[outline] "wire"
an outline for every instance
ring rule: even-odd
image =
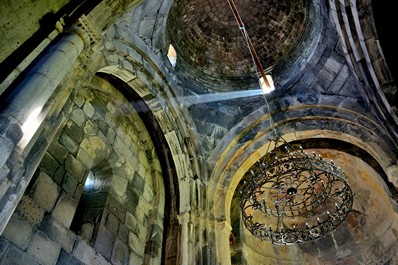
[[[267,79],[260,61],[253,46],[244,24],[240,16],[235,4],[233,0],[227,0],[233,13],[246,44],[248,48],[253,62],[256,67],[256,75],[262,77],[266,86],[270,86],[270,84]],[[265,96],[266,95],[262,93],[264,100],[265,100],[269,116],[270,126],[276,137],[277,133],[273,123],[269,104]]]
[[[271,87],[271,86],[267,79],[263,68],[255,50],[250,39],[250,38],[247,33],[243,22],[240,16],[235,4],[233,0],[227,0],[233,13],[236,20],[247,45],[249,49],[249,51],[256,66],[260,74],[263,79],[266,86]]]

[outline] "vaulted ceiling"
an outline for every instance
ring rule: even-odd
[[[78,12],[87,14],[100,36],[99,51],[110,56],[122,54],[123,49],[134,47],[143,58],[138,68],[141,70],[149,65],[163,73],[170,85],[170,91],[162,91],[165,98],[154,103],[151,95],[144,99],[152,110],[165,101],[171,102],[179,122],[185,121],[189,137],[183,139],[193,145],[190,159],[198,161],[201,175],[195,176],[208,186],[205,190],[209,215],[213,220],[231,222],[233,236],[244,242],[244,246],[231,246],[244,251],[248,262],[252,265],[265,257],[275,261],[282,252],[285,262],[298,263],[316,259],[327,264],[359,264],[394,255],[388,251],[395,248],[396,228],[396,211],[390,198],[398,182],[393,173],[397,155],[396,85],[390,68],[392,59],[386,60],[372,15],[372,7],[369,1],[343,2],[312,0],[277,1],[247,0],[236,1],[236,6],[263,67],[275,79],[276,91],[264,96],[259,93],[257,69],[227,0],[185,0],[167,1],[148,0],[130,2],[122,7],[111,1],[104,1],[85,8],[73,1],[55,9],[56,18],[74,18]],[[325,157],[336,159],[347,172],[347,176],[356,194],[353,211],[339,229],[316,242],[290,248],[283,246],[275,247],[251,237],[247,230],[240,228],[240,215],[237,198],[241,179],[265,153],[265,147],[276,131],[286,136],[287,140],[300,142],[306,149],[322,151]],[[20,57],[18,42],[29,43],[37,37],[33,28],[31,33],[11,42],[8,50],[14,50],[2,63],[2,69],[7,69],[8,63]],[[170,43],[175,48],[177,55],[176,67],[171,66],[166,56]],[[118,56],[115,63],[108,59],[107,63],[125,67]],[[120,45],[108,49],[108,43],[118,40]],[[15,30],[23,31],[24,26],[15,22]],[[2,31],[14,30],[3,23]],[[118,37],[110,31],[120,31]],[[157,117],[161,124],[164,117]],[[124,55],[124,59],[130,59],[129,55]]]
[[[202,86],[211,91],[219,91],[254,88],[258,71],[243,36],[241,27],[235,18],[228,1],[191,1],[183,0],[174,2],[171,8],[167,22],[167,33],[171,43],[176,49],[178,56],[178,67],[188,74],[194,75]],[[266,71],[275,73],[281,68],[292,68],[296,57],[303,53],[302,48],[307,49],[311,47],[303,47],[303,42],[311,43],[311,27],[310,17],[314,17],[314,2],[303,0],[288,2],[247,0],[249,1],[236,1],[235,6],[242,21],[248,37],[250,38],[256,53]],[[208,80],[214,80],[214,84],[210,84]]]

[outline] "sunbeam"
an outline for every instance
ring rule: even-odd
[[[180,104],[186,107],[197,104],[228,100],[249,97],[254,96],[258,96],[262,94],[262,90],[260,89],[254,89],[250,90],[240,91],[225,92],[210,94],[204,94],[188,96],[180,98],[179,97]]]

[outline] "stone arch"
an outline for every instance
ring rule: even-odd
[[[199,176],[207,173],[204,166],[200,166],[201,148],[197,138],[192,136],[196,134],[194,123],[185,111],[181,112],[182,107],[179,95],[182,89],[175,81],[168,67],[151,47],[147,44],[145,39],[119,24],[110,27],[104,35],[103,44],[106,49],[101,50],[102,64],[96,66],[96,75],[106,79],[124,92],[126,97],[132,99],[140,114],[143,106],[145,112],[151,114],[151,119],[157,120],[158,126],[154,131],[161,132],[166,140],[163,147],[173,155],[165,162],[175,165],[169,174],[174,175],[173,181],[178,184],[176,193],[179,201],[172,205],[177,205],[175,213],[182,214],[188,214],[192,209],[192,192],[190,186],[195,176]],[[165,241],[172,242],[162,249],[167,253],[177,244],[176,236],[179,224],[189,219],[183,218],[170,218],[170,233],[173,237]],[[99,88],[90,84],[89,88],[97,90]],[[204,184],[199,182],[198,186],[203,190]],[[202,203],[193,202],[200,207],[204,207]],[[180,245],[187,246],[188,242],[180,243]],[[104,93],[100,88],[98,93]],[[197,234],[203,234],[198,229]],[[177,249],[171,251],[177,254]],[[175,254],[174,259],[179,258]]]
[[[156,140],[150,136],[152,128],[148,128],[139,112],[143,111],[132,103],[130,95],[126,94],[120,83],[111,82],[103,76],[95,75],[90,85],[75,96],[89,118],[84,130],[88,137],[82,140],[80,154],[87,169],[80,201],[87,208],[77,216],[90,223],[94,223],[93,227],[88,226],[88,232],[94,249],[109,259],[122,264],[128,261],[135,263],[145,263],[151,260],[161,260],[161,244],[163,237],[164,225],[161,221],[165,213],[165,189],[162,177],[163,169],[160,165],[161,155],[155,150]],[[94,182],[98,184],[89,186]]]
[[[272,112],[272,123],[270,123],[268,111],[264,108],[250,114],[229,132],[210,156],[209,162],[218,161],[210,166],[214,168],[210,180],[208,194],[215,194],[210,199],[210,208],[214,209],[213,213],[216,224],[215,242],[220,256],[223,251],[229,250],[229,237],[232,229],[231,216],[231,207],[234,194],[242,177],[258,159],[264,155],[269,146],[269,139],[273,138],[275,133],[272,127],[284,137],[288,142],[299,141],[310,142],[315,138],[320,144],[321,139],[348,144],[363,151],[372,162],[367,161],[359,154],[352,155],[357,159],[365,162],[378,172],[380,180],[384,177],[382,181],[393,189],[398,175],[394,172],[396,156],[390,147],[395,145],[385,128],[369,119],[366,115],[362,115],[360,109],[352,107],[350,100],[345,100],[338,108],[328,105],[307,105],[283,107],[279,106],[276,111]],[[337,145],[330,148],[336,150]],[[347,149],[337,151],[348,152]],[[222,262],[230,262],[228,258]],[[384,192],[389,193],[388,188]]]
[[[258,159],[264,155],[268,147],[268,139],[272,138],[273,132],[268,129],[263,133],[258,135],[256,139],[247,144],[234,146],[225,154],[221,154],[220,164],[215,166],[215,171],[218,174],[212,173],[215,178],[211,180],[213,190],[208,191],[216,194],[221,194],[215,197],[213,202],[218,204],[214,209],[225,209],[225,206],[230,204],[231,197],[240,179],[243,175]],[[331,130],[318,130],[308,128],[307,130],[291,132],[287,129],[282,135],[287,141],[293,141],[306,140],[311,141],[312,138],[319,138],[340,140],[342,142],[351,143],[352,145],[364,150],[370,155],[377,164],[378,172],[381,168],[389,180],[395,184],[396,175],[391,173],[394,166],[394,159],[391,159],[391,153],[381,145],[377,146],[370,143],[371,135],[367,135],[366,142],[358,136],[351,135],[347,132],[338,132]],[[216,218],[224,219],[228,219],[228,214],[216,215]],[[217,189],[225,189],[226,187],[228,190],[227,194],[222,194]],[[374,133],[372,137],[380,137]],[[379,144],[385,141],[380,139]],[[227,160],[223,164],[223,159]],[[292,123],[293,124],[294,120],[289,121]],[[368,134],[364,130],[365,135]]]
[[[106,34],[107,39],[113,40],[104,44],[108,48],[102,53],[107,64],[96,71],[99,73],[104,73],[117,77],[122,80],[134,91],[141,97],[155,115],[173,153],[177,167],[177,175],[180,180],[186,180],[193,179],[193,175],[202,175],[207,173],[199,167],[199,163],[202,153],[201,146],[197,139],[191,136],[197,134],[195,124],[190,115],[184,111],[180,112],[183,105],[183,97],[181,94],[183,89],[170,72],[172,67],[163,61],[168,59],[159,57],[157,53],[150,48],[140,36],[133,32],[119,25],[114,25]],[[189,194],[185,200],[181,202],[180,207],[181,212],[189,211]],[[182,181],[182,185],[188,184]],[[181,192],[187,189],[181,188]],[[187,167],[189,164],[191,168]]]
[[[29,238],[37,240],[48,249],[45,258],[52,259],[52,265],[58,260],[65,262],[73,258],[85,264],[106,263],[110,261],[114,264],[145,263],[153,259],[161,260],[164,224],[160,221],[164,217],[165,191],[160,162],[149,134],[137,112],[119,90],[99,77],[94,77],[89,85],[79,90],[69,98],[69,102],[61,110],[65,116],[44,156],[26,194],[22,199],[6,228],[5,237],[12,242],[18,242],[18,233],[14,233],[22,223],[31,234],[24,244],[29,244]],[[79,214],[89,223],[94,223],[95,229],[89,228],[86,241],[70,229],[78,204],[81,200],[85,201],[87,211]],[[101,185],[85,190],[84,185],[89,177],[93,177]],[[41,260],[40,253],[33,253],[34,258]],[[90,238],[96,238],[91,244],[87,244]],[[167,168],[171,175],[175,170]],[[93,229],[96,235],[92,236]]]
[[[179,236],[179,229],[177,217],[180,208],[179,205],[180,201],[179,190],[180,190],[178,181],[176,177],[176,167],[173,161],[174,160],[166,139],[163,134],[162,130],[156,119],[147,105],[137,92],[135,92],[131,86],[125,83],[117,74],[123,73],[124,79],[128,73],[122,70],[117,71],[112,74],[106,74],[99,72],[97,75],[119,89],[124,96],[128,99],[131,106],[135,108],[145,125],[147,129],[151,139],[154,143],[155,152],[159,160],[159,168],[162,172],[162,181],[165,187],[164,192],[165,197],[164,200],[165,205],[164,216],[164,225],[162,247],[162,262],[166,264],[173,263],[178,256],[178,250],[177,239]],[[153,235],[152,242],[151,244],[159,244],[158,240],[159,236],[154,236],[161,231],[155,231]]]
[[[290,264],[335,264],[339,258],[350,256],[359,257],[365,253],[370,254],[364,259],[366,263],[372,263],[376,260],[388,260],[394,255],[387,250],[392,246],[396,245],[393,240],[386,240],[385,248],[376,243],[372,246],[380,250],[370,252],[359,242],[376,242],[380,234],[383,239],[396,237],[390,232],[395,229],[395,223],[397,218],[396,203],[392,202],[386,185],[376,170],[365,161],[354,155],[341,151],[333,149],[315,149],[326,159],[331,159],[337,164],[341,166],[346,174],[350,179],[350,185],[354,192],[354,202],[353,209],[345,221],[323,237],[306,243],[289,246],[273,246],[270,242],[262,241],[253,236],[245,229],[242,223],[239,232],[239,245],[233,248],[236,254],[241,250],[239,258],[247,260],[247,264],[267,264],[278,261],[283,260]],[[343,249],[347,251],[343,255]],[[232,214],[230,218],[235,218]]]
[[[239,213],[233,211],[240,210],[232,208],[233,202],[237,195],[237,190],[240,180],[249,169],[263,154],[254,154],[247,156],[240,166],[231,163],[226,176],[230,173],[233,176],[231,181],[225,181],[214,194],[215,194],[213,209],[216,209],[215,214],[217,226],[216,235],[216,248],[224,251],[230,247],[233,254],[230,258],[239,259],[244,258],[239,250],[244,244],[249,244],[248,250],[251,255],[257,256],[257,264],[263,264],[258,262],[265,257],[276,260],[278,259],[278,251],[284,251],[275,249],[270,244],[251,239],[243,239],[247,243],[242,243],[241,227]],[[387,179],[388,170],[381,165],[368,153],[359,147],[346,141],[342,141],[346,136],[355,142],[353,138],[347,135],[337,135],[333,132],[329,131],[323,131],[323,138],[318,138],[318,131],[308,132],[300,136],[294,133],[288,133],[282,136],[288,139],[297,139],[294,141],[303,143],[305,148],[313,149],[314,147],[317,152],[324,149],[328,158],[332,157],[333,161],[339,163],[345,159],[350,159],[346,161],[357,161],[354,165],[344,166],[350,168],[349,172],[362,169],[359,165],[366,166],[367,170],[363,169],[362,174],[362,182],[366,184],[367,190],[370,191],[370,187],[379,186],[378,190],[380,196],[376,198],[382,198],[381,207],[375,207],[380,209],[384,209],[383,213],[388,212],[382,207],[393,208],[397,206],[390,197],[392,191],[396,193],[395,187],[389,183]],[[367,212],[362,205],[357,205],[352,214],[347,219],[348,225],[353,230],[346,230],[345,226],[339,226],[337,230],[337,235],[340,233],[360,237],[364,240],[363,235],[355,232],[359,227],[360,220],[356,218],[355,211]],[[291,258],[299,262],[305,262],[305,256],[312,251],[306,244],[298,255],[299,247],[293,252]],[[239,244],[237,247],[230,246],[229,238],[232,233]],[[373,223],[375,229],[383,233],[388,233],[388,231],[383,229],[384,225],[377,226]],[[328,236],[324,239],[320,239],[326,244],[327,240],[333,241],[332,237]],[[257,253],[251,251],[256,249],[262,251],[269,250],[269,252]],[[370,173],[371,182],[367,181],[367,171],[374,173]],[[318,249],[318,245],[313,245],[312,249]],[[334,151],[338,154],[330,156]],[[340,146],[334,145],[340,141]],[[355,180],[355,186],[360,185]],[[340,243],[344,245],[346,241],[341,241]],[[311,140],[315,138],[315,145]],[[393,214],[390,218],[396,218]],[[358,155],[359,152],[366,153]],[[362,194],[358,192],[358,196]],[[329,257],[322,257],[326,259]]]
[[[83,181],[83,191],[81,196],[73,219],[71,225],[71,229],[81,236],[85,240],[90,244],[94,244],[97,235],[100,222],[106,206],[106,201],[110,191],[113,174],[113,170],[111,165],[107,159],[110,153],[109,143],[104,143],[100,138],[93,136],[83,140],[82,145],[88,148],[84,150],[91,150],[91,155],[94,155],[93,165],[87,170],[87,174]]]

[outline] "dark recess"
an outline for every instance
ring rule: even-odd
[[[397,49],[395,40],[396,36],[395,32],[397,24],[397,20],[396,9],[393,5],[394,5],[394,1],[380,0],[373,0],[372,4],[374,15],[375,24],[381,47],[382,47],[385,58],[390,70],[395,86],[398,79],[398,72]]]

